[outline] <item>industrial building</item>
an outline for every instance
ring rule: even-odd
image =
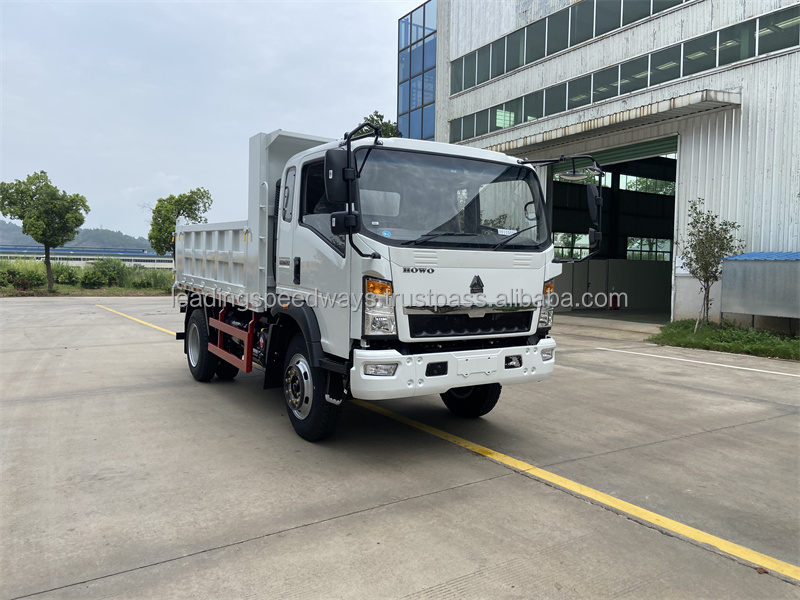
[[[699,284],[684,270],[676,252],[676,241],[685,238],[690,202],[697,199],[723,219],[736,222],[747,252],[799,252],[800,244],[800,2],[793,0],[514,0],[487,4],[465,0],[431,0],[398,20],[398,125],[403,136],[469,145],[532,159],[591,153],[604,168],[604,237],[600,257],[566,267],[555,285],[559,292],[626,292],[630,310],[660,312],[674,319],[695,317],[700,305]],[[586,255],[588,221],[579,186],[561,181],[552,169],[544,174],[557,253],[564,258]],[[719,315],[721,285],[713,287],[712,315]]]

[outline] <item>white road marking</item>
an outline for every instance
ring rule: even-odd
[[[658,358],[713,366],[741,370],[786,376],[800,378],[800,374],[795,374],[750,368],[724,364],[673,357],[623,350],[598,347],[597,350],[602,350],[606,351],[631,354]]]

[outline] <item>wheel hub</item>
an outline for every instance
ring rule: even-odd
[[[189,333],[187,343],[187,347],[189,359],[192,366],[196,367],[198,363],[200,352],[200,338],[199,331],[196,325],[192,323],[189,329]]]
[[[302,355],[295,355],[286,370],[284,380],[284,392],[286,401],[289,408],[299,420],[305,419],[308,415],[311,409],[313,385],[311,378],[311,372],[309,366]]]

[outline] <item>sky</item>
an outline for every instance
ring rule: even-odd
[[[207,215],[209,222],[247,219],[248,139],[256,133],[281,129],[338,139],[375,110],[396,121],[397,21],[424,0],[192,2],[128,1],[0,1],[0,180],[10,182],[44,169],[58,189],[85,196],[91,209],[83,227],[118,230],[129,235],[147,237],[151,209],[159,198],[201,187],[210,190],[214,204]]]

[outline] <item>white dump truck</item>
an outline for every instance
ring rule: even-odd
[[[482,417],[496,405],[503,385],[545,380],[553,373],[556,343],[549,335],[553,314],[545,299],[562,267],[555,259],[545,202],[536,172],[531,162],[469,147],[397,138],[381,139],[377,128],[364,123],[337,141],[279,130],[250,138],[248,220],[211,224],[177,224],[175,235],[175,290],[181,297],[186,326],[176,337],[183,340],[190,371],[196,380],[230,379],[255,367],[264,370],[264,388],[283,388],[289,417],[297,434],[311,442],[333,434],[345,399],[379,400],[439,394],[450,411],[462,417]],[[590,184],[589,209],[596,229],[589,230],[594,246],[599,242],[600,197],[595,186]],[[573,161],[570,175],[583,179]],[[589,159],[589,170],[599,174],[598,166]]]

